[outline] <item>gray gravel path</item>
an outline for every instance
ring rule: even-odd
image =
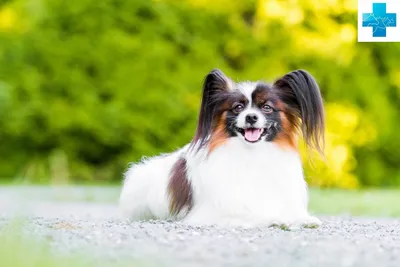
[[[131,262],[133,267],[138,262],[143,266],[252,266],[322,266],[326,267],[355,266],[365,267],[388,266],[400,267],[400,220],[341,217],[321,217],[324,223],[321,228],[287,231],[271,228],[243,229],[227,229],[215,227],[190,227],[178,223],[162,221],[140,222],[128,222],[117,219],[114,204],[78,202],[63,202],[46,199],[24,202],[13,201],[15,205],[10,205],[10,196],[6,197],[0,198],[0,225],[4,225],[15,215],[16,207],[26,206],[25,213],[30,218],[24,225],[25,233],[49,240],[57,253],[68,254],[82,254],[91,259],[94,265],[107,262],[109,266],[117,266],[123,263]]]

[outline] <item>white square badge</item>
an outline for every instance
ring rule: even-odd
[[[400,42],[400,0],[388,0],[384,1],[380,0],[358,0],[358,42]]]

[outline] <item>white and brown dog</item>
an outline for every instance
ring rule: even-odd
[[[275,225],[316,227],[321,224],[319,219],[310,215],[308,211],[308,193],[298,149],[298,137],[302,134],[307,144],[322,152],[324,137],[324,113],[323,102],[318,85],[312,76],[304,70],[298,70],[288,73],[271,84],[259,81],[235,83],[216,68],[207,75],[204,82],[201,108],[196,132],[192,141],[182,148],[170,154],[166,154],[144,160],[131,166],[126,173],[119,204],[122,215],[133,220],[158,219],[176,219],[190,224],[203,225],[211,224],[250,227]]]

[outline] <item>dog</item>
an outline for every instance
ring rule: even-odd
[[[191,142],[171,153],[142,159],[141,162],[132,164],[124,174],[124,179],[119,201],[119,209],[123,218],[134,220],[148,220],[153,219],[176,220],[192,225],[215,225],[249,227],[270,226],[277,225],[291,227],[319,227],[322,221],[308,213],[308,187],[303,174],[302,162],[299,151],[299,138],[302,136],[308,148],[316,149],[323,154],[325,123],[324,105],[319,87],[313,76],[305,70],[296,70],[286,74],[271,84],[263,81],[249,82],[235,82],[218,69],[212,69],[204,79],[201,105],[196,132]]]

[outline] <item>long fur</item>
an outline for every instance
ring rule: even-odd
[[[215,116],[219,115],[220,110],[218,108],[221,104],[224,99],[224,95],[229,89],[231,85],[231,81],[218,69],[214,69],[206,76],[204,81],[203,88],[203,92],[201,105],[200,112],[198,120],[198,124],[194,138],[191,144],[191,149],[194,145],[198,144],[197,150],[205,145],[208,137],[210,137],[212,129],[213,129],[215,120],[214,121]]]
[[[307,212],[308,200],[307,185],[304,179],[301,160],[297,147],[298,138],[301,131],[308,145],[322,152],[324,139],[324,113],[322,97],[315,79],[305,70],[297,70],[289,73],[278,79],[271,85],[262,81],[235,83],[220,70],[214,69],[205,78],[203,85],[203,94],[196,132],[191,142],[175,152],[154,157],[132,165],[126,173],[119,203],[122,216],[133,220],[154,219],[174,219],[193,224],[213,224],[248,227],[263,225],[283,224],[287,226],[318,226],[321,222]]]
[[[277,80],[274,84],[277,88],[281,99],[286,103],[293,113],[301,119],[300,127],[304,138],[307,144],[308,145],[317,149],[321,153],[323,153],[324,135],[325,124],[324,123],[325,118],[323,103],[319,87],[314,78],[305,70],[297,70],[287,74],[281,78]]]

